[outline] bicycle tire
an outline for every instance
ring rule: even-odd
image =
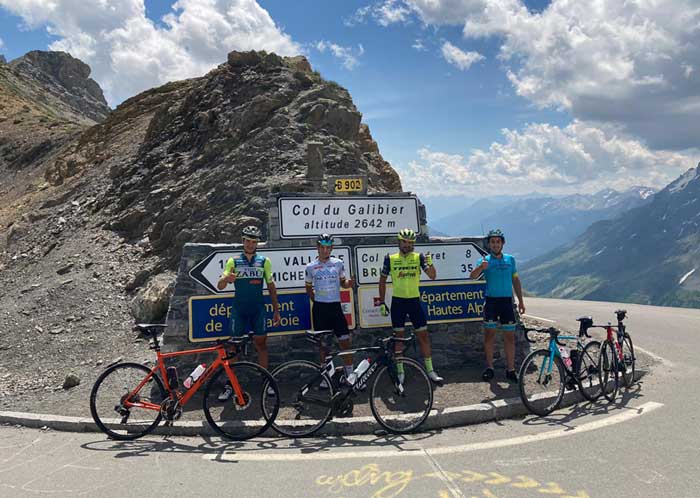
[[[238,381],[244,396],[243,404],[239,403],[235,393],[225,400],[218,400],[219,396],[226,386],[228,379],[224,368],[219,368],[207,383],[205,388],[202,407],[207,421],[213,429],[223,437],[233,440],[246,440],[258,436],[267,430],[275,420],[279,407],[279,393],[277,385],[270,373],[266,369],[254,363],[242,361],[228,364]],[[267,393],[268,388],[273,390],[272,394]]]
[[[563,397],[566,379],[566,369],[559,355],[554,357],[554,363],[550,374],[544,372],[542,368],[547,366],[550,358],[550,351],[546,349],[539,349],[530,353],[523,362],[520,369],[518,379],[520,396],[523,403],[531,413],[541,416],[548,415],[557,409]],[[557,376],[556,382],[551,382],[555,375]]]
[[[623,358],[623,383],[626,388],[630,388],[634,382],[635,378],[636,368],[635,364],[636,362],[632,340],[629,334],[625,332],[624,334],[623,341],[621,345]]]
[[[603,396],[610,402],[614,402],[616,396],[619,388],[619,372],[617,356],[617,352],[614,344],[610,340],[605,340],[601,347],[599,363],[599,377]]]
[[[598,363],[600,356],[600,341],[590,341],[584,348],[579,358],[576,375],[577,384],[583,397],[589,401],[594,402],[601,397],[602,390],[598,373]]]
[[[381,366],[375,375],[370,392],[370,408],[376,420],[383,428],[392,433],[403,434],[415,431],[426,421],[433,404],[433,388],[432,383],[425,369],[415,360],[408,358],[400,358],[395,361],[403,364],[404,376],[401,390],[397,384],[398,379],[388,365]]]
[[[106,369],[96,380],[90,393],[90,409],[92,417],[99,429],[109,437],[116,440],[133,440],[144,436],[152,431],[160,423],[162,416],[160,409],[156,410],[141,408],[126,408],[121,404],[128,393],[132,393],[152,370],[143,365],[135,363],[118,363]],[[138,400],[146,399],[150,402],[159,405],[167,397],[165,388],[162,381],[158,375],[154,374],[148,382],[135,394]],[[145,417],[146,413],[153,416]],[[137,416],[142,418],[133,418]]]
[[[312,362],[303,360],[293,360],[282,364],[273,370],[272,375],[278,385],[280,398],[279,412],[275,421],[272,425],[273,429],[285,436],[292,437],[303,437],[312,435],[323,427],[332,416],[331,402],[334,392],[332,382],[322,370],[321,366]],[[304,387],[308,388],[308,392],[321,403],[314,403],[301,392]],[[320,386],[325,379],[326,387]],[[324,407],[322,403],[329,403]]]

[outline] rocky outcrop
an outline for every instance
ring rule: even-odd
[[[126,157],[118,151],[103,163],[113,181],[99,205],[106,220],[105,226],[131,240],[147,237],[155,253],[162,254],[167,267],[174,267],[184,243],[200,241],[219,242],[235,240],[243,226],[253,223],[264,226],[267,219],[266,199],[273,192],[311,190],[317,187],[306,179],[309,146],[318,147],[324,174],[368,174],[370,191],[395,191],[401,188],[398,175],[382,158],[347,90],[320,77],[303,57],[286,58],[263,52],[232,52],[227,62],[203,77],[154,89],[126,101],[103,123],[91,131],[89,138],[84,137],[73,155],[89,158],[88,149],[109,151],[115,148],[103,142],[106,131],[126,128],[122,120],[149,108],[150,121],[142,136],[133,138],[132,143],[138,143],[138,151]]]
[[[32,92],[34,98],[51,105],[53,100],[57,100],[66,105],[79,120],[89,119],[93,124],[104,120],[110,111],[101,88],[93,79],[89,78],[91,70],[88,65],[64,52],[32,51],[19,58],[12,61],[9,65],[16,74],[28,81],[35,81],[42,90],[39,92]]]
[[[109,111],[99,86],[89,78],[90,68],[82,62],[64,53],[34,51],[7,64],[0,64],[0,178],[21,170],[42,168],[53,153],[76,138],[85,129],[104,119]]]
[[[0,65],[0,211],[0,348],[4,355],[0,367],[0,409],[14,405],[33,389],[60,389],[68,372],[87,380],[96,367],[119,357],[134,358],[145,353],[143,339],[135,338],[130,326],[134,320],[161,320],[167,308],[173,270],[187,241],[230,242],[237,240],[242,227],[253,223],[265,228],[268,214],[266,203],[271,193],[315,190],[329,174],[367,174],[370,191],[401,190],[397,173],[382,158],[347,90],[322,78],[303,57],[285,58],[262,52],[231,53],[226,62],[202,77],[163,85],[128,99],[97,125],[77,107],[53,94],[53,90],[100,99],[85,81],[88,73],[83,65],[70,63],[67,69],[56,68],[43,57],[25,57],[23,64]],[[44,369],[39,373],[26,358],[22,346],[31,340],[42,344],[34,358]],[[42,81],[53,86],[39,99],[41,89]],[[70,391],[87,388],[85,381]]]

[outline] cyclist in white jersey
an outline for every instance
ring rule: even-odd
[[[352,288],[353,284],[352,279],[347,278],[343,261],[338,258],[331,256],[333,241],[332,235],[322,234],[317,240],[318,256],[306,266],[305,275],[306,291],[313,304],[312,311],[312,321],[314,330],[333,330],[343,351],[351,348],[350,334],[341,304],[340,288]],[[351,379],[353,368],[353,360],[351,355],[344,355],[343,359],[346,378]],[[320,352],[321,363],[323,363],[327,352],[322,346]]]

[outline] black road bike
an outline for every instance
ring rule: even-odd
[[[283,435],[294,437],[308,436],[318,431],[334,416],[351,416],[357,393],[368,388],[369,403],[372,413],[379,424],[391,433],[407,433],[417,430],[428,416],[433,404],[433,385],[424,368],[415,360],[402,356],[405,349],[414,339],[413,335],[403,338],[394,336],[378,339],[375,346],[332,352],[326,356],[323,365],[303,360],[293,360],[279,366],[271,371],[280,392],[280,409],[273,428]],[[342,374],[342,367],[336,369],[333,360],[344,355],[355,355],[365,352],[374,353],[374,359],[368,358],[369,366],[351,385]],[[306,339],[318,345],[331,334],[331,330],[306,331]],[[395,351],[397,344],[403,344],[404,350],[400,352]]]

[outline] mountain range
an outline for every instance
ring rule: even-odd
[[[436,230],[452,235],[482,235],[492,228],[499,228],[506,233],[507,243],[506,251],[515,256],[518,261],[523,262],[545,253],[551,249],[568,243],[596,221],[604,219],[612,219],[628,209],[643,205],[651,200],[654,189],[640,186],[631,188],[622,193],[608,188],[593,194],[578,194],[558,197],[544,196],[508,197],[504,196],[481,199],[471,203],[468,207],[454,214],[430,222],[430,226]]]
[[[650,198],[644,205],[624,212],[614,219],[596,222],[566,246],[555,249],[524,264],[520,271],[524,287],[529,291],[541,296],[576,299],[629,302],[669,306],[700,307],[700,163]]]

